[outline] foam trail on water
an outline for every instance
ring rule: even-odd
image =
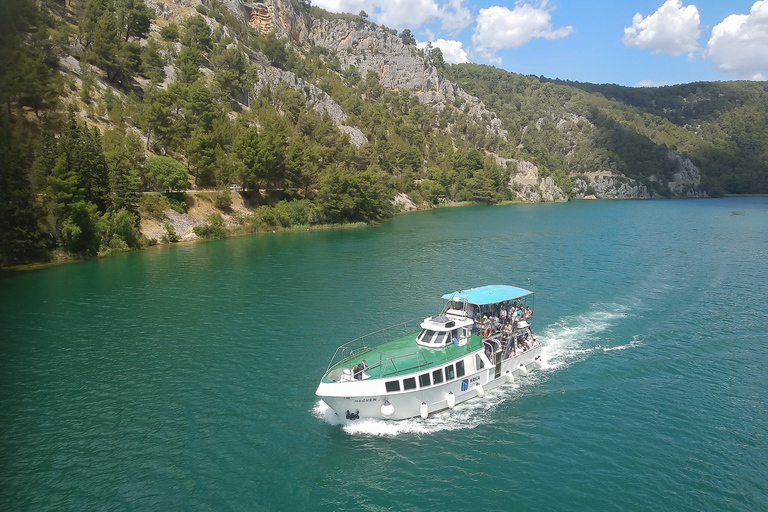
[[[338,415],[322,400],[317,402],[312,411],[314,415],[332,425],[339,426],[348,434],[381,437],[392,437],[404,434],[424,435],[444,431],[470,429],[493,420],[490,413],[502,402],[523,392],[530,386],[540,384],[548,372],[569,366],[574,362],[584,360],[592,353],[599,350],[606,352],[623,350],[643,344],[636,336],[629,344],[613,347],[603,347],[600,343],[606,344],[602,334],[620,320],[631,315],[630,307],[617,304],[597,304],[584,314],[564,317],[536,333],[536,339],[542,343],[542,372],[534,372],[524,379],[518,379],[511,385],[505,384],[495,389],[487,391],[485,397],[473,399],[457,405],[453,410],[441,412],[426,419],[417,418],[395,421],[370,419],[348,420]]]
[[[642,341],[638,335],[635,335],[630,343],[614,347],[596,347],[601,349],[605,352],[619,351],[628,349],[643,345]]]
[[[598,304],[592,310],[582,314],[565,317],[541,330],[535,338],[543,344],[542,355],[543,369],[557,369],[569,365],[575,360],[582,360],[600,347],[600,341],[603,341],[602,333],[609,329],[617,321],[630,315],[629,307],[618,304]]]

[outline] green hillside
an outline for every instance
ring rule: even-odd
[[[697,83],[655,88],[631,88],[612,85],[586,84],[519,75],[487,66],[464,64],[448,67],[446,74],[497,112],[511,136],[522,142],[521,157],[542,161],[549,167],[573,174],[600,167],[607,168],[643,182],[661,194],[665,194],[663,187],[646,179],[651,175],[671,177],[665,152],[673,148],[689,158],[701,169],[703,187],[713,195],[727,194],[768,193],[768,85],[761,82],[731,82]],[[585,118],[576,129],[557,130],[556,123],[572,114]],[[537,119],[543,119],[540,130],[534,130]]]
[[[88,257],[141,248],[159,241],[142,235],[141,220],[166,221],[165,241],[178,239],[166,211],[186,212],[195,203],[195,191],[208,190],[199,200],[211,201],[217,212],[194,233],[205,237],[309,226],[378,222],[394,214],[393,197],[404,194],[421,207],[456,202],[494,203],[515,198],[509,186],[510,171],[498,162],[511,158],[530,161],[568,193],[575,178],[596,170],[610,171],[643,184],[657,196],[672,196],[667,183],[679,169],[667,156],[671,148],[690,158],[702,171],[702,189],[712,195],[728,193],[768,193],[767,93],[764,84],[737,82],[640,89],[552,81],[476,65],[446,66],[439,51],[414,52],[495,112],[508,132],[506,141],[473,119],[460,99],[439,109],[422,103],[407,90],[386,90],[372,71],[362,76],[353,65],[342,69],[338,57],[326,48],[279,39],[240,23],[221,2],[208,0],[191,9],[168,2],[174,21],[159,17],[140,0],[7,0],[0,4],[0,60],[9,64],[0,67],[0,266],[71,257]],[[346,113],[346,125],[360,131],[368,141],[357,145],[330,117],[306,106],[310,83],[325,93]],[[308,85],[258,87],[260,68],[289,72]],[[232,209],[232,184],[248,208],[246,215]],[[409,30],[402,33],[404,44],[415,44]],[[293,7],[310,13],[308,2],[296,2]]]

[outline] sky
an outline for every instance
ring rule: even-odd
[[[628,86],[659,86],[700,81],[749,80],[768,80],[768,0],[497,0],[311,0],[312,4],[331,12],[366,13],[370,21],[401,31],[408,27],[422,49],[429,43],[440,48],[446,61],[451,64],[465,62],[491,65],[516,73],[592,83],[610,83]]]

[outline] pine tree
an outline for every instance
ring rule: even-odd
[[[101,213],[105,212],[109,204],[110,179],[108,166],[105,158],[99,130],[95,127],[88,128],[84,125],[80,127],[83,145],[82,158],[79,170],[79,182],[85,193],[85,200],[96,205]]]
[[[0,189],[0,266],[28,263],[42,259],[44,255],[44,250],[33,204],[33,196],[28,175],[29,166],[20,149],[20,143],[11,134],[9,124],[4,122],[0,130]]]

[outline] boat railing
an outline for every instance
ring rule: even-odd
[[[380,357],[379,361],[366,361],[369,368],[380,366],[384,367],[386,361],[392,359],[398,359],[376,350],[376,347],[393,339],[417,332],[425,317],[420,317],[415,319],[410,320],[374,331],[349,341],[338,347],[326,369],[326,376],[331,370],[331,369],[340,365],[343,367],[347,363],[357,362],[357,358],[361,353],[373,351],[379,353]]]
[[[394,355],[378,349],[377,346],[402,336],[414,334],[419,326],[423,319],[417,319],[376,331],[350,341],[338,347],[325,372],[325,378],[335,381],[354,378],[354,366],[360,362],[363,355],[366,361],[366,367],[365,374],[381,378],[424,370],[450,361],[455,356],[444,350],[442,360],[434,357],[439,351],[433,352],[428,359],[422,351],[417,348],[407,354]],[[483,347],[483,340],[481,335],[473,335],[467,340],[466,351],[472,351]],[[383,336],[381,341],[371,339],[377,335]]]

